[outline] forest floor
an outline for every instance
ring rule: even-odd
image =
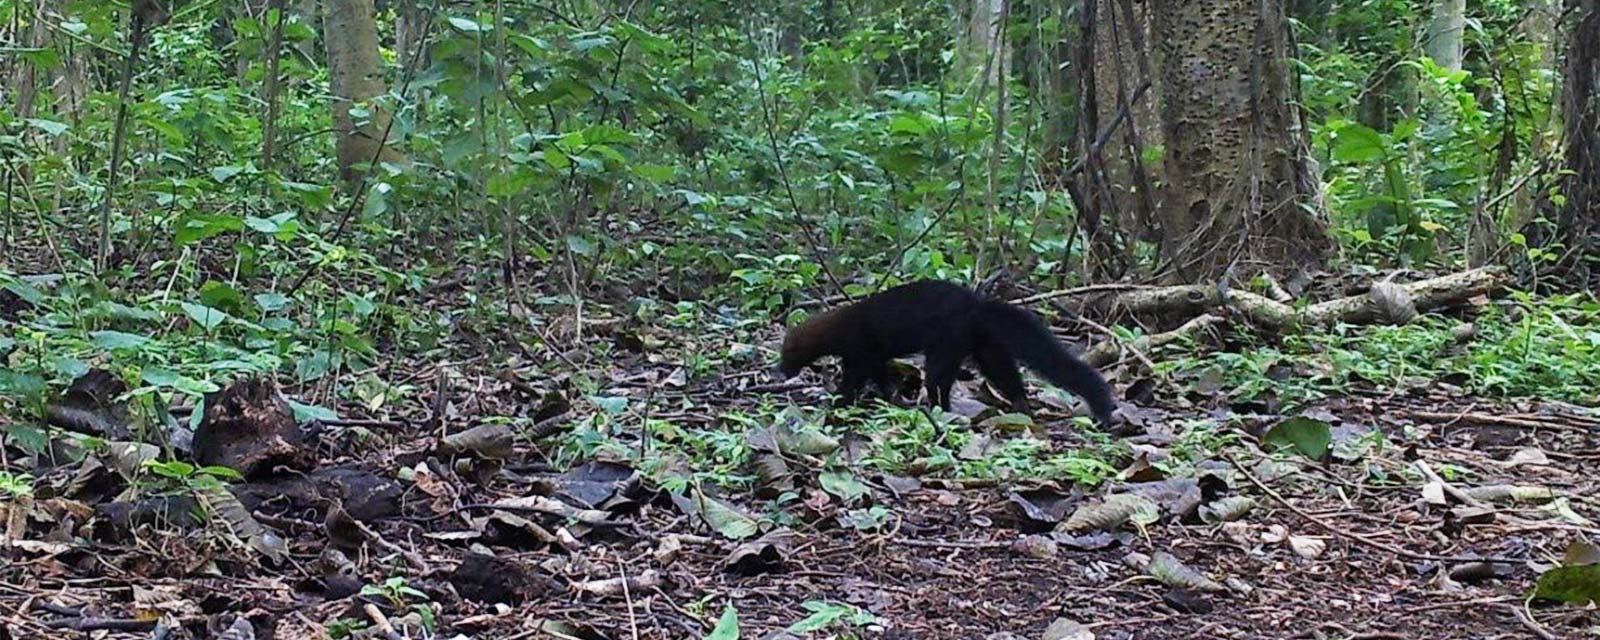
[[[1003,433],[997,423],[890,408],[825,419],[822,378],[773,382],[760,355],[695,375],[684,370],[688,351],[734,353],[748,346],[679,328],[645,335],[615,330],[611,355],[574,355],[579,373],[551,377],[474,360],[396,364],[387,377],[412,389],[406,400],[372,410],[344,404],[341,419],[315,422],[297,471],[252,475],[233,492],[262,526],[286,540],[287,554],[275,560],[236,526],[186,517],[185,489],[201,485],[191,471],[130,483],[118,476],[116,456],[90,455],[40,472],[21,533],[12,528],[0,577],[0,638],[47,638],[75,629],[97,638],[252,637],[216,635],[243,616],[257,638],[420,637],[513,638],[706,638],[731,604],[744,637],[975,638],[1563,638],[1591,634],[1600,624],[1596,610],[1528,600],[1539,573],[1560,562],[1570,543],[1600,534],[1600,412],[1567,404],[1479,401],[1442,382],[1385,391],[1354,389],[1296,413],[1327,428],[1335,454],[1322,461],[1263,451],[1261,434],[1286,416],[1243,412],[1168,380],[1123,410],[1144,433],[1119,440],[1095,434],[1054,407],[1040,411],[1043,437]],[[1106,476],[1099,487],[1033,480],[1014,469],[1054,468]],[[1143,509],[1072,523],[1112,494],[1140,494]],[[972,401],[988,397],[977,382],[963,382],[961,393]],[[287,390],[311,401],[321,386]],[[469,426],[485,439],[461,442]]]

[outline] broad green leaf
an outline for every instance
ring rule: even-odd
[[[1357,124],[1348,124],[1338,130],[1333,149],[1333,158],[1339,162],[1354,163],[1368,162],[1386,156],[1386,145],[1380,133],[1366,126]]]
[[[447,19],[452,27],[466,33],[479,33],[489,31],[491,28],[471,19],[460,17],[452,16]]]
[[[314,420],[337,420],[337,413],[332,410],[316,405],[300,403],[292,399],[286,399],[293,412],[295,421],[299,423],[305,423]]]
[[[850,605],[816,601],[809,601],[802,604],[803,607],[812,612],[809,616],[789,626],[786,631],[795,634],[805,634],[823,630],[837,623],[843,622],[855,626],[859,626],[870,623],[874,618],[871,614]]]
[[[141,371],[141,378],[145,383],[159,387],[170,388],[192,396],[200,396],[220,390],[219,386],[211,381],[196,379],[162,368],[151,367]]]
[[[273,292],[254,295],[254,299],[257,305],[265,312],[270,313],[278,311],[286,307],[290,302],[289,298],[281,294]]]
[[[14,280],[5,283],[3,288],[18,296],[22,300],[32,305],[39,306],[44,304],[46,298],[45,294],[31,284],[23,280]]]
[[[210,172],[212,179],[219,183],[223,183],[243,172],[246,167],[239,165],[232,165],[228,166],[221,166],[212,168]]]
[[[1326,456],[1332,444],[1331,428],[1328,423],[1310,418],[1300,416],[1287,419],[1271,428],[1262,438],[1267,445],[1282,449],[1292,449],[1310,459],[1319,460]]]
[[[590,398],[594,404],[608,414],[613,415],[619,414],[627,408],[628,404],[628,398],[619,396],[594,396]]]
[[[32,127],[39,130],[52,137],[58,136],[69,130],[70,126],[67,124],[50,120],[35,118],[30,118],[25,121]]]
[[[706,636],[706,640],[740,640],[740,631],[737,611],[731,603],[726,605],[724,611],[710,634]]]
[[[109,350],[134,350],[142,348],[152,341],[150,337],[140,335],[111,330],[90,332],[91,342],[98,348]]]
[[[201,214],[188,214],[181,221],[175,235],[176,242],[180,245],[188,244],[232,231],[241,231],[244,227],[244,221],[237,216]]]
[[[205,305],[221,309],[240,309],[244,303],[243,294],[233,287],[225,283],[214,280],[210,280],[201,286],[200,295],[200,302]]]
[[[869,494],[871,490],[852,473],[845,471],[826,471],[819,474],[818,481],[820,486],[826,491],[838,497],[845,503],[851,503]]]
[[[202,304],[183,302],[181,306],[188,317],[208,332],[212,331],[230,317],[225,312]]]

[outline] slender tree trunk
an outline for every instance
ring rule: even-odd
[[[1458,72],[1462,67],[1463,47],[1463,37],[1465,28],[1466,0],[1437,0],[1433,12],[1432,18],[1427,30],[1424,48],[1428,56],[1440,67]]]
[[[283,0],[268,0],[268,19],[272,21],[271,33],[266,54],[266,74],[262,91],[262,99],[265,104],[265,112],[263,119],[262,148],[261,152],[263,169],[270,170],[274,164],[277,132],[277,117],[279,105],[280,63],[282,53],[283,25],[287,18]]]
[[[1568,172],[1562,181],[1560,190],[1566,202],[1559,208],[1558,229],[1586,258],[1593,258],[1592,249],[1600,244],[1600,189],[1600,0],[1568,0],[1572,23],[1567,39],[1566,60],[1563,73],[1564,87],[1564,133],[1567,145],[1565,167]]]
[[[342,178],[349,182],[355,180],[373,159],[387,160],[393,152],[385,147],[390,115],[372,99],[384,94],[380,65],[376,25],[372,0],[326,0],[324,21],[324,40],[327,50],[334,128],[337,135],[336,155]],[[363,107],[369,117],[359,123],[351,112],[355,107]]]
[[[1164,278],[1170,281],[1205,281],[1231,271],[1238,277],[1266,270],[1315,269],[1332,249],[1320,195],[1320,183],[1313,172],[1289,62],[1293,50],[1279,0],[1153,0],[1155,34],[1163,55],[1160,83],[1163,129],[1169,146],[1164,168],[1168,182],[1162,208]]]

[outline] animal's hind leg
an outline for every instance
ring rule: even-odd
[[[997,388],[1011,405],[1013,410],[1022,413],[1028,413],[1028,401],[1025,387],[1016,361],[1002,345],[991,343],[978,346],[973,353],[973,358],[984,377]]]
[[[928,396],[928,402],[945,410],[950,410],[951,390],[954,384],[963,353],[960,349],[944,349],[940,350],[929,350],[925,355],[925,386]]]

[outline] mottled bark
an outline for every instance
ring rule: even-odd
[[[1254,272],[1310,269],[1319,266],[1331,249],[1320,192],[1297,109],[1297,87],[1292,82],[1290,37],[1279,0],[1154,0],[1155,38],[1162,56],[1159,84],[1164,135],[1168,148],[1164,167],[1167,183],[1162,205],[1164,276],[1169,281],[1202,281],[1231,270],[1241,276]]]
[[[1433,12],[1426,34],[1425,49],[1428,56],[1440,67],[1454,71],[1460,70],[1462,66],[1463,48],[1463,37],[1465,28],[1466,0],[1437,0]]]
[[[372,100],[384,93],[372,0],[326,0],[324,21],[324,41],[327,52],[334,127],[337,137],[336,154],[342,177],[347,181],[355,179],[374,158],[388,161],[394,152],[383,147],[390,115]],[[358,107],[365,108],[367,117],[358,122],[350,110]]]

